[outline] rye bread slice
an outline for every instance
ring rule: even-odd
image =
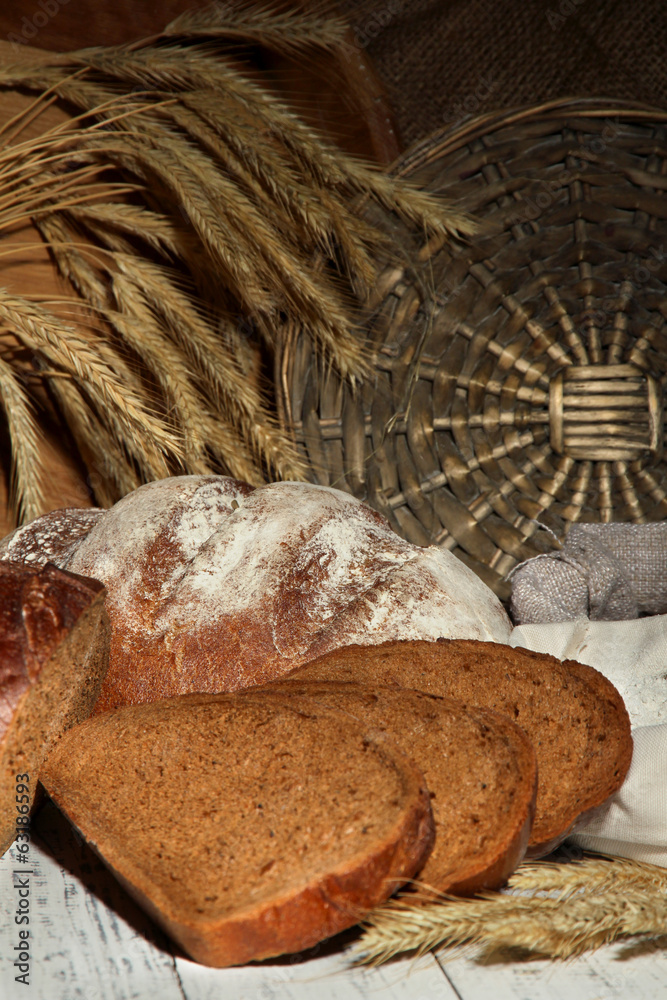
[[[536,753],[526,734],[506,717],[484,709],[466,710],[460,702],[406,689],[371,687],[349,682],[295,680],[268,684],[262,691],[273,691],[277,697],[289,697],[292,704],[306,698],[318,704],[341,709],[398,745],[415,763],[424,776],[430,794],[435,826],[435,843],[424,867],[415,878],[420,887],[456,894],[470,894],[502,885],[525,855],[534,814],[537,779]]]
[[[108,666],[109,630],[104,604],[104,588],[99,583],[48,565],[40,570],[11,563],[0,564],[0,854],[4,853],[14,840],[17,828],[24,829],[26,818],[33,806],[41,764],[47,752],[64,730],[85,718],[92,711]]]
[[[468,706],[484,707],[507,715],[525,731],[535,746],[538,766],[538,787],[536,812],[526,856],[539,857],[554,849],[573,829],[578,820],[620,788],[633,757],[630,721],[622,699],[613,685],[598,671],[575,661],[561,661],[551,656],[502,644],[467,640],[440,640],[436,642],[391,642],[371,647],[353,646],[328,654],[293,672],[289,679],[304,680],[335,679],[418,689],[429,693],[456,698]]]
[[[371,739],[357,721],[338,711],[250,693],[246,695],[191,695],[95,715],[67,733],[47,760],[40,777],[50,795],[139,903],[194,960],[219,968],[302,950],[355,923],[421,868],[433,844],[434,830],[428,792],[416,766],[392,744]]]

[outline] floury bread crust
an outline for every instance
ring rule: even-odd
[[[83,719],[92,711],[108,664],[108,624],[104,608],[104,591],[102,585],[48,565],[40,570],[11,563],[0,564],[0,854],[4,853],[13,841],[17,826],[16,776],[26,774],[30,800],[26,805],[32,807],[43,757],[64,730]]]
[[[35,567],[42,567],[48,562],[60,567],[66,565],[72,553],[81,540],[106,512],[98,508],[70,508],[66,510],[54,510],[17,529],[0,541],[0,558]]]
[[[32,522],[5,541],[0,558],[23,554],[33,559],[41,544],[54,559],[60,549],[64,568],[101,580],[108,589],[107,604],[112,625],[111,664],[97,710],[195,691],[230,691],[276,679],[302,663],[349,643],[378,643],[393,639],[434,639],[444,636],[508,642],[511,624],[498,599],[470,570],[446,550],[414,546],[395,534],[381,515],[349,495],[333,489],[300,483],[277,483],[258,489],[228,478],[188,476],[148,484],[123,499],[110,510],[91,518],[91,529],[82,534],[79,512],[75,514],[76,541],[70,545],[55,515]],[[66,522],[72,513],[64,510],[59,516]]]
[[[395,746],[373,739],[366,728],[344,714],[300,699],[269,698],[252,689],[235,695],[192,695],[96,715],[65,735],[47,761],[41,778],[49,794],[105,861],[130,893],[196,961],[219,968],[302,950],[354,924],[420,869],[433,845],[433,823],[427,788],[417,767]]]

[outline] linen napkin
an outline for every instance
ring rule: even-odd
[[[583,848],[649,862],[667,867],[667,614],[621,621],[596,621],[580,618],[571,621],[521,625],[514,628],[510,638],[510,644],[554,655],[562,659],[576,659],[599,670],[616,686],[625,702],[633,729],[634,751],[630,769],[622,788],[583,821],[568,841]]]

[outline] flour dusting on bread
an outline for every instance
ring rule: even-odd
[[[278,678],[307,659],[352,642],[377,643],[396,638],[433,640],[450,636],[508,642],[511,624],[496,596],[469,569],[447,551],[413,545],[395,534],[383,516],[343,491],[305,483],[281,482],[258,488],[222,476],[186,476],[152,483],[135,491],[95,519],[88,533],[82,535],[75,516],[78,534],[72,546],[63,548],[62,567],[101,580],[107,587],[112,630],[111,665],[100,703],[102,707],[196,691],[234,690]],[[40,534],[39,519],[20,531],[14,544],[32,550]]]

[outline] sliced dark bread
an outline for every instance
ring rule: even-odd
[[[468,640],[440,640],[436,642],[390,642],[374,646],[350,646],[317,659],[288,675],[297,681],[331,679],[416,689],[458,699],[468,706],[484,707],[505,714],[522,727],[534,744],[538,763],[538,788],[536,812],[527,854],[536,858],[555,848],[587,811],[601,804],[622,785],[633,755],[630,721],[621,697],[612,684],[598,671],[579,663],[497,643]]]
[[[435,837],[428,792],[416,766],[395,745],[371,739],[357,721],[340,712],[306,702],[291,706],[286,699],[269,698],[256,691],[244,695],[189,695],[94,716],[65,735],[42,768],[42,782],[51,796],[135,898],[196,961],[220,967],[302,950],[353,924],[423,867]]]
[[[104,604],[104,589],[101,584],[48,565],[39,570],[12,563],[0,563],[0,854],[4,853],[14,840],[17,828],[23,829],[33,804],[42,760],[51,746],[66,728],[90,715],[109,665],[109,629]]]
[[[260,690],[275,692],[278,697],[288,696],[293,704],[305,697],[321,705],[342,709],[395,743],[410,756],[425,777],[431,798],[436,834],[434,848],[416,880],[420,885],[441,892],[468,894],[501,886],[521,861],[526,851],[534,812],[538,770],[533,746],[523,731],[503,715],[481,709],[466,711],[460,702],[406,689],[377,688],[347,682],[294,680],[270,684]]]

